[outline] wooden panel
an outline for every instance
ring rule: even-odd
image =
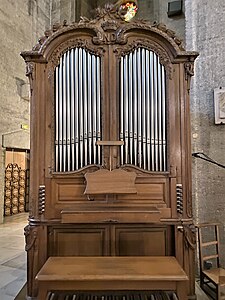
[[[161,215],[159,210],[155,207],[130,207],[110,206],[109,204],[104,206],[87,206],[83,208],[79,208],[73,211],[68,209],[68,211],[64,210],[62,212],[62,223],[141,223],[145,222],[146,223],[159,222]]]
[[[166,228],[158,228],[142,226],[136,227],[126,226],[127,227],[119,226],[115,226],[115,255],[126,256],[151,256],[155,255],[162,256],[166,255],[166,240],[167,236],[166,232]]]
[[[143,202],[165,204],[168,202],[168,180],[164,178],[160,179],[146,178],[137,178],[136,180],[136,184],[137,194],[127,195],[120,195],[119,194],[118,199],[122,201],[125,200],[125,201],[138,202],[138,203]]]
[[[85,176],[87,182],[85,192],[83,193],[88,194],[96,195],[101,194],[136,194],[137,192],[135,184],[136,174],[135,172],[129,172],[119,169],[115,169],[111,171],[110,171],[106,169],[101,169],[97,171],[92,173],[87,173]]]
[[[66,179],[68,178],[52,179],[52,192],[55,203],[67,204],[69,202],[81,203],[89,201],[88,200],[88,196],[84,194],[85,186],[84,181],[86,180],[82,177],[83,178]],[[103,196],[98,196],[97,195],[96,200],[103,200],[106,198]]]
[[[84,226],[71,228],[64,228],[54,227],[49,229],[49,256],[102,256],[108,254],[107,246],[108,236],[108,228],[103,226],[96,227],[98,226],[93,226],[90,228]]]
[[[86,196],[83,195],[84,190],[85,186],[81,179],[79,180],[75,180],[69,179],[71,180],[61,179],[54,179],[56,180],[52,180],[52,186],[53,196],[56,202],[67,201],[79,201],[86,200]]]

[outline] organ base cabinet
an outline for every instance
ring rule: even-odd
[[[195,234],[193,229],[191,191],[190,105],[189,100],[190,78],[193,74],[194,63],[197,53],[185,51],[179,38],[162,24],[151,23],[141,20],[126,22],[120,12],[112,4],[96,10],[96,18],[89,20],[83,18],[77,23],[56,25],[43,36],[31,51],[25,51],[21,53],[25,60],[31,88],[31,152],[30,207],[29,225],[25,228],[28,272],[28,299],[34,299],[37,295],[37,284],[35,277],[49,256],[175,256],[189,277],[188,290],[189,298],[194,298],[194,260]]]
[[[109,255],[130,256],[146,256],[151,255],[155,256],[158,255],[162,256],[169,255],[168,244],[170,241],[167,227],[155,227],[144,224],[136,225],[125,224],[117,225],[106,225],[96,224],[91,226],[86,224],[81,225],[58,226],[49,226],[48,230],[49,256],[105,256]]]

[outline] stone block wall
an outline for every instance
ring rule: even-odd
[[[225,36],[225,2],[222,0],[215,1],[197,0],[187,1],[186,2],[186,43],[188,50],[196,50],[200,54],[195,66],[195,75],[192,80],[191,99],[192,129],[192,144],[193,152],[203,152],[213,159],[225,166],[225,125],[215,125],[214,116],[214,99],[213,92],[215,88],[225,87],[225,67],[224,52],[225,46],[224,42]],[[220,233],[222,245],[221,254],[225,249],[225,190],[225,170],[207,162],[193,157],[193,201],[196,223],[207,222],[221,222]],[[222,256],[224,266],[225,260],[224,253]]]
[[[184,40],[185,40],[185,9],[184,0],[183,3],[183,14],[179,16],[175,16],[171,18],[169,18],[167,14],[168,8],[168,3],[174,0],[140,0],[138,1],[139,9],[137,18],[142,18],[153,22],[154,21],[161,23],[164,23],[170,29],[175,31],[177,35],[177,36]]]
[[[81,0],[83,1],[77,0],[49,0],[50,10],[50,20],[51,26],[56,23],[61,23],[65,20],[69,23],[76,21],[79,21],[80,17],[80,16],[91,17],[93,13],[93,9],[97,7],[97,0]]]

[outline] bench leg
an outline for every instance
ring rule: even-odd
[[[177,282],[177,292],[178,300],[185,300],[189,299],[187,297],[187,283],[185,282]]]
[[[46,285],[46,287],[44,286],[39,286],[38,293],[38,295],[37,300],[47,300],[48,290]]]

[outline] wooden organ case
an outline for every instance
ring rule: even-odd
[[[124,22],[110,4],[104,8],[96,10],[96,19],[88,20],[83,17],[79,23],[56,25],[42,37],[32,51],[26,51],[21,53],[26,62],[31,88],[31,168],[29,225],[25,229],[28,264],[28,299],[34,299],[37,293],[36,275],[49,256],[165,256],[174,255],[189,276],[189,297],[194,299],[194,258],[195,236],[192,218],[189,90],[196,52],[185,52],[179,39],[163,25],[140,20]]]

